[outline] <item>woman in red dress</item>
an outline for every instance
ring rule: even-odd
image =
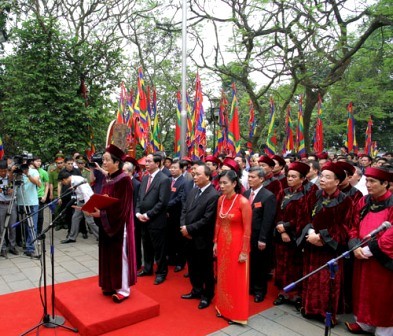
[[[234,323],[246,324],[249,316],[249,263],[248,259],[249,255],[252,211],[249,201],[243,196],[240,193],[241,186],[237,175],[233,170],[223,171],[220,175],[220,188],[222,195],[218,202],[217,216],[213,252],[217,259],[217,277],[216,304],[217,316],[226,318],[230,323]]]

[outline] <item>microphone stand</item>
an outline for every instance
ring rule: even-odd
[[[74,203],[74,200],[72,199],[44,230],[42,232],[35,240],[42,240],[42,258],[44,285],[44,299],[43,306],[44,312],[42,321],[20,335],[23,336],[31,332],[32,330],[37,329],[41,326],[44,326],[48,328],[52,328],[61,327],[70,331],[77,333],[79,329],[66,326],[63,325],[65,321],[64,317],[59,316],[55,316],[55,297],[54,274],[54,229],[56,221],[62,216],[66,209]],[[52,311],[52,317],[48,313],[47,290],[46,257],[46,252],[45,235],[51,228],[51,244],[50,248],[51,256],[52,287],[51,291]],[[65,193],[62,197],[72,192],[74,190],[70,190]]]
[[[338,257],[332,259],[320,267],[311,272],[307,274],[301,278],[284,287],[283,290],[286,292],[293,290],[298,284],[324,269],[324,268],[328,268],[329,272],[330,272],[329,289],[328,305],[326,313],[325,324],[325,331],[324,336],[329,336],[332,327],[333,297],[335,277],[338,268],[338,261],[343,258],[349,258],[351,252],[364,245],[376,237],[367,235],[363,240],[354,246],[354,247],[338,256]]]

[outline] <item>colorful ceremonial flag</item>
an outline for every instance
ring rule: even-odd
[[[228,116],[227,111],[228,103],[227,99],[223,90],[222,90],[220,102],[219,113],[219,123],[218,121],[219,126],[217,136],[218,141],[217,144],[217,151],[215,152],[227,154],[228,152]]]
[[[304,156],[306,154],[304,136],[304,130],[303,113],[302,106],[303,98],[301,94],[299,101],[298,110],[298,123],[296,131],[296,148],[297,152],[300,156]]]
[[[322,98],[320,94],[318,96],[318,114],[317,118],[315,134],[314,145],[314,149],[315,153],[319,154],[323,152],[324,147],[323,146],[323,125],[321,117],[322,113]]]
[[[294,150],[294,143],[292,126],[291,113],[291,107],[292,106],[288,105],[287,110],[285,122],[285,139],[283,149],[283,155],[287,154],[286,153]]]
[[[240,152],[240,131],[238,109],[237,92],[236,88],[235,83],[232,83],[232,101],[231,108],[229,116],[228,133],[228,148],[229,152],[227,154],[234,157]]]
[[[270,110],[269,125],[266,144],[265,151],[266,155],[274,155],[276,152],[276,147],[277,141],[276,132],[274,128],[275,116],[275,110],[274,101],[272,97],[270,97]]]
[[[1,137],[0,138],[0,160],[3,158],[4,154],[4,150],[3,143]]]
[[[253,142],[255,127],[255,113],[252,101],[250,99],[249,104],[250,108],[249,113],[249,123],[248,121],[249,127],[249,138],[247,143],[247,147],[250,153],[253,153]]]
[[[152,143],[154,152],[155,151],[162,151],[163,147],[161,141],[161,134],[159,124],[159,120],[157,110],[157,99],[156,90],[154,87],[153,92],[153,99],[151,108],[152,112],[152,116],[154,115],[153,133],[152,135],[153,139]]]
[[[345,147],[347,148],[348,153],[353,152],[357,153],[357,143],[356,139],[355,122],[353,107],[353,103],[351,102],[350,102],[347,107],[348,114],[347,125],[347,138],[345,143]]]
[[[122,82],[120,86],[120,94],[118,103],[118,107],[116,121],[119,124],[124,124],[126,119],[125,115],[129,113],[128,112],[126,109],[126,105],[127,93],[126,88],[124,82]]]
[[[175,130],[174,145],[174,153],[176,157],[180,157],[181,144],[180,140],[181,136],[181,108],[182,110],[181,103],[181,95],[180,91],[178,91],[176,97],[177,95],[177,101],[176,120]]]
[[[371,155],[372,147],[372,125],[373,127],[372,117],[370,116],[366,130],[366,136],[364,149],[364,153],[368,155]]]

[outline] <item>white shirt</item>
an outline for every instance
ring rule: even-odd
[[[94,193],[92,189],[88,183],[83,183],[76,188],[75,191],[77,198],[78,201],[83,201],[86,203]],[[86,180],[82,176],[72,175],[71,178],[71,185],[72,187]]]

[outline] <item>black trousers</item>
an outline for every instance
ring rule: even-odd
[[[270,262],[271,256],[273,252],[272,244],[268,243],[264,251],[258,249],[257,239],[252,239],[251,243],[250,260],[250,277],[249,275],[250,283],[250,290],[255,294],[260,294],[263,296],[265,296],[267,292],[267,284],[268,282],[271,263]]]
[[[142,223],[142,241],[143,247],[144,269],[147,273],[153,272],[154,259],[157,264],[156,275],[158,275],[166,277],[168,270],[168,265],[166,256],[167,254],[167,229],[166,227],[158,229],[149,228],[146,223]]]
[[[215,279],[214,278],[213,255],[213,245],[208,244],[207,248],[201,249],[196,249],[193,242],[189,241],[186,245],[186,252],[189,276],[193,290],[192,288],[193,293],[198,294],[210,300],[213,298],[214,294]]]

